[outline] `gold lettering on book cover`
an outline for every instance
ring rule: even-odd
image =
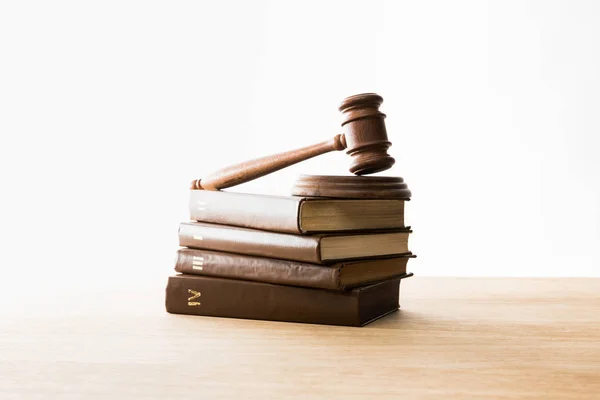
[[[192,296],[188,298],[188,306],[200,306],[201,304],[200,302],[192,301],[197,299],[201,296],[201,292],[190,289],[188,289],[188,294],[191,294]]]
[[[197,270],[203,270],[203,264],[204,258],[199,256],[193,256],[192,265],[192,269]]]

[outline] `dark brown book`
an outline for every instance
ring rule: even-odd
[[[397,229],[404,228],[404,210],[405,200],[399,199],[342,199],[301,197],[295,196],[277,196],[205,190],[191,190],[189,203],[190,219],[204,222],[286,233],[301,234],[322,232]]]
[[[179,233],[179,246],[186,247],[220,251],[265,257],[291,260],[310,263],[323,264],[333,263],[340,260],[347,260],[405,254],[409,253],[408,246],[409,230],[402,231],[341,234],[297,235],[272,232],[223,225],[195,222],[185,222],[180,224]]]
[[[416,256],[411,254],[398,257],[341,262],[330,265],[311,264],[292,261],[197,249],[183,248],[178,250],[175,268],[178,273],[256,281],[277,284],[335,290],[343,290],[400,276],[406,273],[408,259]]]
[[[400,278],[385,281],[347,291],[338,291],[288,286],[248,281],[189,275],[177,275],[169,277],[166,293],[166,309],[168,313],[219,317],[223,317],[349,326],[363,326],[399,308],[399,290]]]

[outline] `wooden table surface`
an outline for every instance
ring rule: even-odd
[[[402,310],[363,328],[354,328],[170,315],[163,310],[163,288],[70,293],[64,292],[25,304],[4,306],[0,310],[0,399],[174,399],[178,398],[231,399],[535,399],[600,399],[600,279],[432,278],[413,277],[403,282],[401,294]]]

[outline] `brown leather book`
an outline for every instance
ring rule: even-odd
[[[178,275],[169,277],[166,293],[166,309],[168,313],[180,314],[308,323],[353,326],[363,326],[399,308],[399,278],[357,288],[350,291],[337,291],[279,285],[248,281],[189,275]]]
[[[322,232],[394,229],[404,228],[404,210],[405,200],[399,199],[340,199],[287,196],[273,196],[221,191],[191,190],[189,203],[190,219],[204,222],[295,234],[302,234]]]
[[[220,252],[186,248],[178,249],[175,270],[180,273],[207,276],[246,280],[294,286],[308,287],[333,290],[343,290],[400,276],[406,273],[408,259],[416,256],[411,254],[398,257],[341,262],[330,265],[322,265]]]
[[[179,231],[179,245],[185,247],[228,252],[320,264],[333,263],[340,260],[371,258],[409,253],[408,246],[409,230],[362,233],[364,234],[297,235],[271,232],[230,226],[196,222],[185,222],[180,224]]]

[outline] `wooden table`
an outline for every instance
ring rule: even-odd
[[[482,399],[600,399],[600,279],[515,279],[427,278],[415,277],[402,282],[401,311],[363,328],[353,328],[169,315],[163,309],[163,289],[65,292],[41,300],[30,296],[30,303],[0,309],[0,399],[121,399],[231,398],[236,399]]]

